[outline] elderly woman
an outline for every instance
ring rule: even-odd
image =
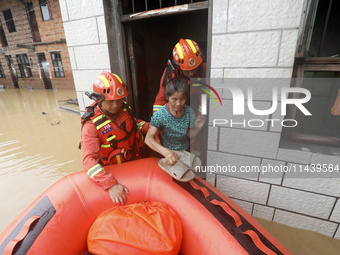
[[[167,83],[164,94],[168,101],[169,102],[153,114],[150,125],[145,141],[145,142],[150,148],[164,156],[166,161],[169,165],[173,165],[178,162],[177,154],[173,151],[181,151],[188,150],[190,145],[190,138],[192,139],[196,136],[203,126],[206,120],[205,116],[199,116],[196,118],[194,112],[190,106],[186,105],[186,103],[189,97],[190,89],[185,79],[178,77],[172,79]],[[161,144],[156,141],[155,136],[156,133],[159,129],[163,131],[161,138]]]

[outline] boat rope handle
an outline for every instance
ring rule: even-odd
[[[192,180],[189,182],[194,189],[202,191],[204,195],[206,198],[210,195],[208,190],[204,187],[202,187],[197,184]]]
[[[257,233],[252,230],[248,230],[243,233],[246,234],[251,238],[254,243],[261,251],[267,255],[274,255],[278,254],[276,253],[270,249],[262,242],[257,234]]]
[[[275,255],[278,253],[276,253],[265,245],[261,240],[257,233],[255,231],[251,230],[247,230],[242,233],[248,235],[252,240],[256,247],[266,254],[269,255]],[[234,220],[237,227],[239,227],[242,225],[242,221],[238,214],[232,210],[226,202],[222,202],[215,199],[211,199],[210,202],[215,205],[221,206],[227,214],[231,216]],[[189,182],[193,188],[197,190],[202,191],[206,199],[210,194],[209,192],[206,188],[199,185],[193,180]]]
[[[219,200],[214,199],[210,201],[212,204],[221,206],[225,211],[228,214],[233,218],[237,227],[241,226],[242,224],[242,222],[240,218],[237,213],[234,212],[226,203],[218,201]]]
[[[37,215],[33,215],[32,217],[27,220],[16,237],[10,241],[7,245],[4,250],[3,255],[12,255],[14,249],[17,244],[24,239],[29,232],[31,225],[37,220],[41,218],[41,216]]]

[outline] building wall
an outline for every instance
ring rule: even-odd
[[[34,43],[28,16],[25,4],[18,1],[10,0],[6,0],[1,2],[1,8],[0,17],[2,25],[4,29],[8,45],[7,47],[2,47],[4,51],[4,54],[0,54],[0,60],[4,70],[6,78],[0,79],[0,83],[7,88],[14,88],[9,69],[9,67],[5,58],[5,55],[11,55],[15,66],[17,62],[15,54],[27,54],[28,58],[33,64],[31,71],[32,73],[32,77],[26,78],[18,78],[19,84],[21,88],[27,88],[44,89],[44,83],[40,78],[37,66],[37,53],[44,53],[47,62],[49,62],[52,68],[52,62],[50,52],[54,51],[60,53],[64,70],[65,77],[56,78],[53,69],[51,69],[53,85],[57,89],[74,89],[73,76],[67,47],[66,43],[59,43],[35,45],[35,49],[21,48],[14,46],[17,44],[31,45]],[[63,24],[60,9],[59,1],[48,1],[52,18],[47,21],[43,21],[42,18],[38,0],[32,0],[33,5],[42,43],[53,41],[60,39],[65,39]],[[2,11],[7,9],[11,10],[16,30],[16,32],[9,33]]]
[[[214,0],[213,7],[212,63],[211,77],[222,83],[227,83],[229,78],[292,78],[293,65],[299,30],[304,29],[300,23],[305,8],[306,0],[288,0],[284,1],[272,0]],[[265,177],[255,173],[239,176],[227,177],[223,174],[209,175],[209,181],[216,186],[253,216],[270,220],[295,227],[316,231],[328,236],[340,238],[340,210],[340,180],[336,178],[295,178],[282,172],[273,176],[269,175]],[[270,165],[275,166],[289,166],[293,164],[329,164],[340,165],[340,159],[339,154],[334,156],[325,155],[320,152],[279,148],[282,127],[260,129],[245,127],[240,128],[222,126],[214,127],[211,119],[209,125],[209,138],[208,165],[212,166],[217,164],[221,165],[248,166]],[[269,109],[272,102],[271,88],[269,87],[255,88],[260,91],[255,98],[254,103],[258,108]],[[222,97],[223,104],[232,107],[232,98],[229,90],[220,88],[219,92]],[[219,112],[210,101],[210,117],[222,116],[225,120],[226,113]],[[259,117],[247,112],[246,118],[260,119]],[[280,113],[275,112],[273,116],[282,120]],[[288,87],[291,83],[285,82],[280,86]],[[231,109],[227,115],[230,120],[232,114]]]
[[[99,76],[102,71],[110,71],[110,64],[108,48],[106,28],[104,20],[104,15],[103,2],[95,0],[80,1],[68,0],[60,0],[60,4],[61,10],[70,58],[79,105],[80,110],[84,112],[86,106],[93,102],[84,93],[87,91],[92,91],[92,86],[95,79]]]

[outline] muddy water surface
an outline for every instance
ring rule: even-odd
[[[71,98],[76,98],[76,91],[30,90],[12,90],[0,90],[0,93],[0,182],[0,232],[28,205],[39,195],[58,180],[69,173],[81,170],[81,153],[77,148],[80,137],[80,115],[58,108],[62,106],[78,109],[78,106],[65,104],[65,102],[58,102],[58,100],[68,100],[67,96]]]
[[[76,97],[75,91],[31,90],[0,90],[0,200],[0,232],[27,206],[39,195],[51,185],[69,173],[82,170],[81,161],[81,154],[77,147],[80,139],[80,116],[68,111],[58,108],[63,106],[78,110],[77,106],[66,104],[58,101]],[[261,219],[256,219],[295,255],[340,255],[340,241],[311,231],[297,229]]]

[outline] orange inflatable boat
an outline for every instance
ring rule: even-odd
[[[128,204],[145,201],[159,201],[167,204],[175,210],[181,220],[183,229],[183,236],[180,254],[207,255],[224,254],[292,254],[248,214],[222,193],[202,179],[196,178],[189,182],[178,182],[169,175],[158,166],[158,158],[147,158],[131,162],[106,167],[106,171],[112,171],[118,182],[128,187],[130,193],[127,197]],[[57,182],[41,195],[14,220],[0,235],[0,254],[27,254],[31,255],[52,254],[81,254],[87,250],[87,238],[88,232],[98,215],[113,206],[109,193],[96,184],[86,175],[85,170],[70,174]]]

